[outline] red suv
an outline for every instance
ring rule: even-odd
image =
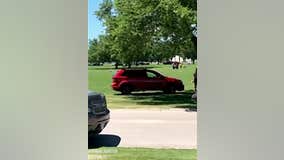
[[[166,93],[175,93],[176,91],[180,91],[184,90],[184,86],[182,81],[178,79],[164,76],[157,72],[153,70],[141,69],[119,69],[113,77],[112,88],[117,91],[119,91],[123,94],[129,94],[133,91],[138,91],[157,90],[161,90],[165,92]]]

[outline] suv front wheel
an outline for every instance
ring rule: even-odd
[[[172,94],[171,93],[173,94],[176,93],[176,87],[172,84],[170,84],[164,91],[164,93],[168,94]]]

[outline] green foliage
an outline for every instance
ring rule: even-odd
[[[101,60],[104,60],[113,58],[121,61],[127,64],[130,64],[136,61],[147,60],[159,61],[170,58],[172,56],[178,54],[184,57],[196,58],[196,54],[192,40],[191,24],[196,24],[197,4],[197,0],[112,0],[104,0],[100,6],[99,10],[95,12],[98,18],[103,21],[106,28],[106,31],[104,36],[99,37],[97,51],[90,58]],[[101,54],[107,54],[104,56]]]
[[[113,54],[111,43],[109,39],[109,37],[102,35],[100,37],[99,35],[99,40],[95,39],[90,41],[89,50],[88,49],[89,61],[90,63],[99,62],[111,62],[113,59],[114,61]]]
[[[111,0],[104,0],[103,3],[100,4],[100,10],[95,12],[95,13],[100,20],[102,20],[107,19],[111,17],[111,11],[113,7],[113,4]]]
[[[98,59],[96,53],[97,47],[98,43],[96,39],[92,40],[89,41],[88,58],[88,62],[91,63],[97,62]]]

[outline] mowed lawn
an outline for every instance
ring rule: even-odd
[[[170,65],[155,65],[141,66],[157,71],[166,76],[174,77],[182,80],[185,86],[185,91],[174,94],[164,94],[158,91],[156,92],[135,92],[131,95],[121,95],[120,92],[113,91],[111,87],[112,77],[117,71],[113,66],[109,65],[99,66],[95,66],[89,67],[88,71],[89,79],[89,85],[88,83],[89,90],[100,92],[105,94],[107,98],[109,108],[162,108],[196,108],[196,103],[190,98],[194,88],[192,82],[193,76],[196,66],[194,65],[186,65],[182,68],[177,70],[173,70]]]
[[[158,149],[138,148],[101,148],[99,149],[93,149],[88,151],[88,160],[197,160],[197,151],[194,149]]]

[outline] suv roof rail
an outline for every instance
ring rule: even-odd
[[[141,68],[136,67],[134,68],[122,68],[120,69],[127,70],[147,70],[147,68],[145,68],[141,67]]]

